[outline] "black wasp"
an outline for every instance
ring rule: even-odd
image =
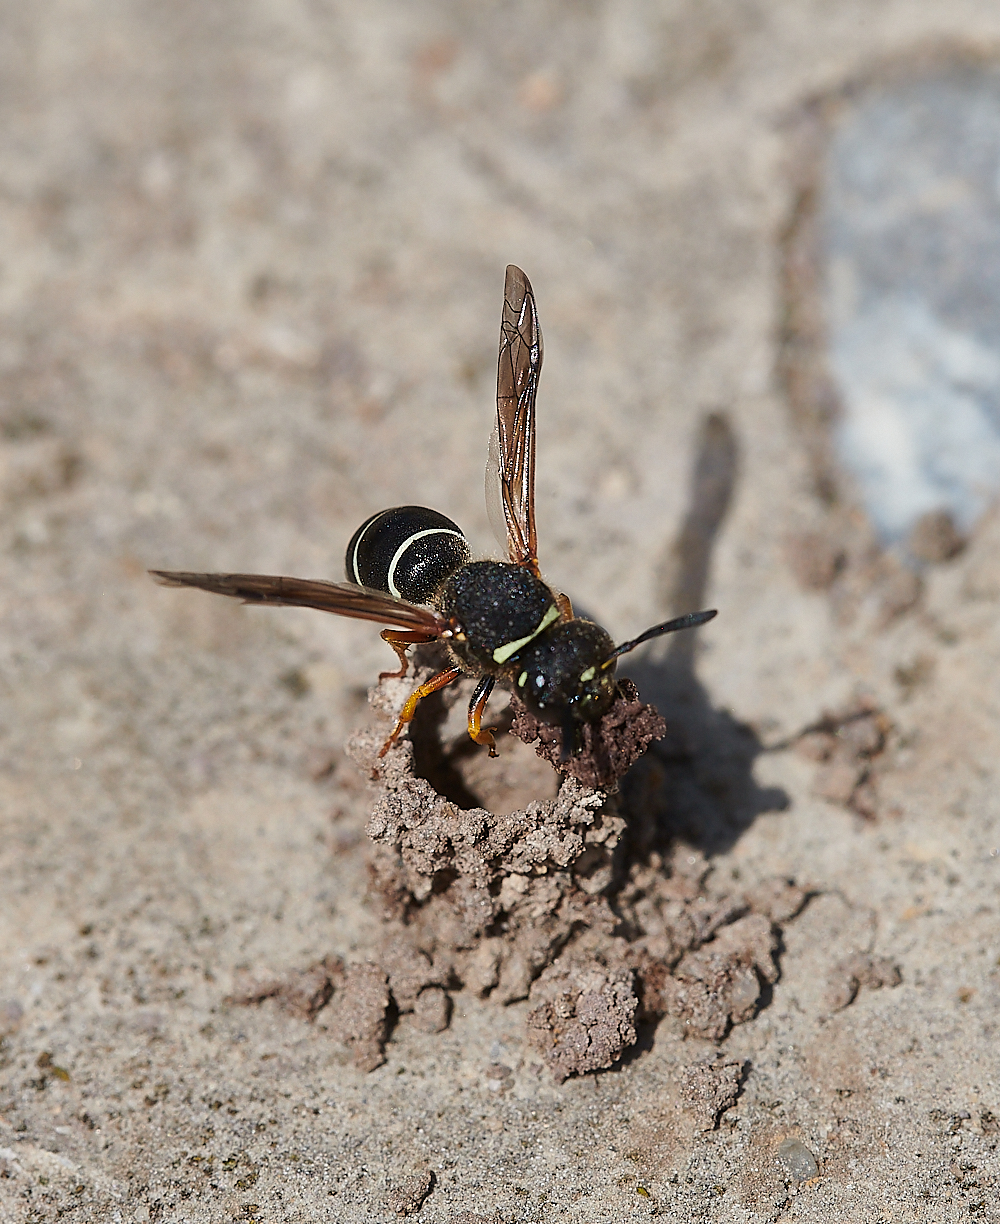
[[[535,402],[544,348],[532,288],[526,274],[511,264],[506,271],[499,355],[496,423],[490,442],[486,477],[488,509],[495,533],[506,549],[509,561],[474,560],[462,530],[446,516],[424,507],[406,506],[378,512],[359,527],[346,548],[346,583],[273,576],[151,571],[165,585],[194,587],[254,603],[308,607],[389,625],[381,634],[399,657],[400,669],[381,676],[406,676],[408,646],[440,640],[447,648],[450,665],[412,691],[379,755],[383,757],[412,717],[419,701],[466,673],[479,678],[468,709],[468,732],[495,757],[494,735],[481,725],[486,704],[497,681],[503,681],[540,720],[562,726],[564,760],[572,753],[577,725],[599,719],[616,699],[616,659],[654,637],[706,623],[716,611],[695,612],[654,626],[636,638],[617,646],[600,626],[574,615],[569,599],[546,585],[539,573],[534,508]]]

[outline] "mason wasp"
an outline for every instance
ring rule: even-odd
[[[499,354],[496,421],[489,445],[486,478],[487,504],[493,529],[507,553],[508,561],[474,560],[462,530],[446,516],[418,505],[397,507],[374,514],[357,529],[346,550],[346,583],[263,575],[149,571],[163,585],[193,587],[239,599],[246,603],[308,607],[388,625],[381,635],[397,654],[401,667],[379,678],[406,676],[408,647],[438,641],[446,646],[449,666],[413,689],[378,755],[384,756],[413,717],[420,700],[467,674],[479,679],[468,708],[468,735],[497,756],[493,733],[482,725],[486,703],[499,680],[541,721],[562,727],[562,759],[572,755],[578,725],[599,720],[615,701],[617,659],[653,637],[703,624],[717,614],[713,609],[668,620],[617,646],[603,628],[574,614],[569,598],[546,585],[539,572],[534,508],[535,404],[544,349],[533,292],[527,276],[512,264],[506,271]]]

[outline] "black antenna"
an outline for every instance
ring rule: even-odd
[[[649,640],[674,631],[697,627],[717,616],[717,609],[687,614],[652,627],[636,638],[619,645],[601,665],[602,670],[606,668],[618,657],[629,652]]]

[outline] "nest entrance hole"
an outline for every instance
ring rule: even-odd
[[[524,810],[530,802],[555,798],[561,778],[555,769],[509,731],[513,720],[508,694],[497,686],[491,697],[483,725],[494,730],[498,757],[491,758],[486,748],[475,743],[467,733],[467,709],[475,684],[475,678],[464,678],[421,701],[409,730],[414,752],[413,773],[429,782],[434,790],[462,810],[481,808],[498,815]]]

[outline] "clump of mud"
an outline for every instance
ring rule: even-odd
[[[618,696],[613,706],[598,723],[586,724],[578,729],[576,750],[567,760],[563,759],[563,734],[561,729],[541,722],[516,699],[512,697],[514,716],[510,731],[525,743],[533,746],[538,755],[567,776],[575,778],[590,788],[608,790],[615,788],[618,781],[643,754],[651,742],[662,739],[666,732],[666,724],[655,708],[639,701],[635,685],[626,679],[618,683]]]
[[[500,738],[501,760],[492,762],[481,748],[469,753],[463,718],[468,694],[458,685],[426,703],[428,711],[383,759],[377,756],[389,725],[383,717],[353,738],[347,751],[364,771],[377,777],[367,833],[375,847],[369,865],[373,894],[381,901],[383,929],[380,945],[364,964],[347,967],[332,957],[279,983],[259,983],[236,997],[243,1003],[276,994],[292,1011],[311,1016],[329,1005],[334,1029],[365,1069],[380,1065],[393,1015],[407,1012],[430,1033],[448,1026],[451,994],[464,989],[501,1005],[528,999],[527,1036],[561,1083],[569,1076],[610,1067],[637,1041],[637,1029],[670,1014],[692,1035],[716,1040],[753,1015],[777,974],[778,926],[801,909],[806,895],[792,883],[779,879],[752,894],[719,894],[706,885],[710,865],[689,847],[635,855],[616,782],[651,740],[665,734],[663,719],[624,684],[617,704],[587,738],[563,775],[533,759],[511,736]],[[514,809],[495,791],[478,802],[472,785],[490,772],[504,778],[504,758],[513,759],[539,796]],[[559,739],[517,709],[506,716],[514,734],[533,743],[539,756],[559,762]],[[388,679],[369,694],[373,710],[392,716],[429,667],[404,681]]]

